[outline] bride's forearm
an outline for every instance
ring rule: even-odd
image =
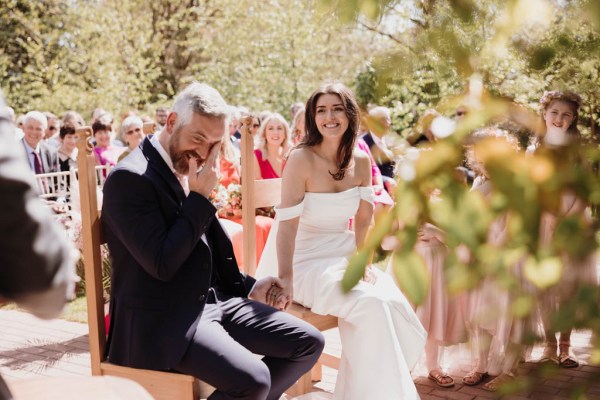
[[[278,270],[279,278],[290,283],[293,282],[293,256],[295,248],[295,238],[297,230],[297,221],[290,220],[292,221],[281,221],[279,227],[277,238],[277,246]]]

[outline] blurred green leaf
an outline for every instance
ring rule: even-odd
[[[424,300],[429,289],[430,281],[430,276],[426,266],[421,258],[415,253],[411,251],[395,252],[392,259],[393,271],[399,286],[402,291],[407,297],[410,302],[416,305],[421,304]]]
[[[511,307],[512,315],[517,318],[524,318],[531,314],[531,312],[535,309],[536,305],[534,299],[530,296],[520,296],[514,300]]]
[[[363,250],[357,252],[350,260],[342,280],[342,289],[344,293],[348,293],[353,287],[357,285],[364,275],[365,268],[370,259],[371,252]]]
[[[527,279],[541,289],[545,289],[556,284],[560,279],[563,267],[560,258],[556,257],[549,257],[538,260],[530,256],[526,261],[524,267],[524,272]]]

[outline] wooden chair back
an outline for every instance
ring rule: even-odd
[[[155,132],[156,128],[156,123],[154,122],[145,122],[147,123],[143,123],[143,128],[142,130],[145,135],[152,134]]]
[[[242,120],[241,135],[241,153],[242,157],[241,161],[242,169],[241,185],[242,189],[242,220],[244,236],[243,247],[243,254],[244,272],[254,276],[256,269],[256,238],[255,211],[257,208],[277,206],[281,200],[281,178],[273,179],[255,180],[254,175],[254,138],[249,128],[252,123],[252,117],[246,117]]]
[[[251,117],[242,118],[241,137],[242,169],[242,219],[244,236],[243,252],[245,272],[253,276],[256,268],[255,212],[256,208],[279,205],[281,198],[281,179],[274,179],[254,180],[254,139],[249,128],[253,122]],[[338,370],[340,358],[324,353],[315,367],[301,378],[296,384],[285,392],[291,396],[297,396],[310,392],[312,388],[312,381],[317,381],[321,379],[322,371],[322,364]],[[313,325],[321,331],[335,328],[339,325],[335,316],[315,314],[309,309],[297,303],[293,303],[288,309],[289,313]]]
[[[131,368],[111,364],[106,361],[105,353],[106,347],[106,330],[104,318],[104,301],[103,296],[101,246],[105,241],[102,234],[101,218],[97,198],[97,182],[96,162],[91,141],[93,136],[91,127],[84,127],[76,129],[79,135],[78,150],[78,171],[82,226],[84,268],[86,283],[86,289],[89,332],[89,341],[92,375],[105,375],[116,376],[130,379],[142,385],[154,398],[159,400],[174,399],[197,400],[200,393],[198,380],[191,376],[182,374]]]

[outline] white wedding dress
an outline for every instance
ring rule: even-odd
[[[354,232],[349,229],[349,220],[355,215],[361,200],[373,203],[373,189],[364,187],[356,187],[340,193],[306,193],[303,201],[295,206],[278,210],[257,271],[257,277],[277,276],[276,238],[279,221],[300,217],[293,259],[294,300],[320,314],[329,314],[339,317],[339,327],[342,346],[342,354],[334,395],[334,399],[353,400],[377,399],[382,400],[412,400],[419,397],[409,372],[421,356],[426,340],[426,333],[410,305],[393,281],[391,277],[377,268],[373,268],[378,280],[374,285],[361,281],[347,295],[342,292],[341,283],[349,258],[356,250]]]

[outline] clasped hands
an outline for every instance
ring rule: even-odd
[[[273,277],[267,277],[257,281],[255,286],[249,297],[254,300],[261,302],[283,311],[287,309],[292,302],[293,296],[292,283]]]

